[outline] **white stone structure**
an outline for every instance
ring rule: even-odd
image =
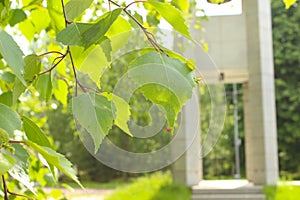
[[[246,166],[246,171],[247,179],[256,185],[276,185],[278,176],[277,138],[275,100],[272,37],[271,15],[270,0],[243,0],[243,14],[234,16],[220,16],[210,17],[209,21],[204,25],[206,31],[203,33],[194,32],[194,36],[204,38],[209,45],[209,53],[219,69],[222,76],[222,80],[214,75],[206,77],[207,83],[214,84],[221,82],[224,83],[244,83],[244,103]],[[201,158],[194,156],[200,153],[199,138],[186,153],[175,163],[173,168],[175,180],[183,182],[189,185],[197,185],[202,178]],[[212,67],[209,63],[201,63],[201,67],[200,72],[204,70],[207,75]],[[189,121],[188,117],[189,105],[183,111],[184,115],[183,119]],[[187,124],[186,137],[182,140],[188,140],[190,131]]]

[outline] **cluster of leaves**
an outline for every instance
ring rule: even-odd
[[[299,122],[300,118],[299,114],[300,110],[300,100],[299,96],[300,90],[299,78],[300,74],[300,62],[299,58],[300,50],[300,36],[299,38],[300,27],[299,23],[300,17],[300,6],[294,6],[287,10],[283,10],[284,5],[281,2],[273,0],[272,3],[273,31],[274,59],[275,71],[276,97],[277,119],[279,151],[279,160],[281,176],[288,178],[299,179],[300,175],[299,161],[293,158],[299,157],[299,150],[300,128]]]
[[[130,74],[131,78],[138,84],[143,84],[144,79],[154,83],[145,85],[139,89],[144,97],[154,104],[157,104],[164,108],[169,126],[173,127],[179,110],[191,96],[194,85],[193,68],[184,58],[161,46],[157,42],[153,33],[145,27],[152,24],[157,25],[162,17],[178,32],[191,39],[182,11],[187,12],[189,3],[185,0],[169,2],[149,1],[133,2],[129,4],[115,2],[110,0],[108,3],[89,0],[29,0],[15,1],[1,0],[0,5],[0,139],[0,174],[3,180],[4,198],[8,200],[8,194],[22,196],[14,193],[7,188],[7,181],[8,175],[26,186],[31,192],[36,193],[30,180],[28,168],[30,157],[37,156],[52,174],[53,178],[57,179],[57,169],[65,174],[80,184],[71,163],[61,154],[55,151],[55,145],[51,138],[39,127],[33,118],[34,113],[22,108],[23,101],[38,97],[40,101],[36,102],[37,106],[47,104],[53,97],[65,106],[72,105],[74,117],[83,129],[90,134],[93,140],[95,153],[97,152],[103,139],[109,132],[114,124],[130,136],[131,134],[127,123],[131,115],[130,106],[125,100],[113,93],[100,89],[100,77],[103,72],[113,61],[114,54],[125,45],[127,41],[114,41],[113,38],[125,32],[131,33],[134,28],[139,28],[145,35],[151,47],[144,50],[129,52],[135,58],[127,64],[126,69],[134,69],[150,64],[158,66],[159,75],[151,72],[151,68],[144,68],[142,74]],[[146,22],[137,11],[128,9],[136,3],[143,3],[144,8],[148,14]],[[83,84],[80,79],[80,74],[86,74],[94,88]],[[166,80],[163,86],[155,84],[159,79]],[[176,72],[174,77],[169,76],[170,71]],[[183,84],[179,79],[184,79]]]

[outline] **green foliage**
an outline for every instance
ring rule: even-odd
[[[58,133],[47,130],[45,111],[51,109],[56,109],[58,105],[64,107],[63,111],[71,107],[79,130],[83,129],[91,135],[94,143],[94,152],[97,152],[103,139],[109,135],[114,139],[124,132],[118,141],[126,143],[128,147],[132,147],[136,139],[130,131],[128,123],[133,117],[145,124],[151,121],[148,114],[150,105],[155,104],[165,111],[169,125],[174,128],[177,116],[181,108],[191,96],[194,85],[193,67],[181,56],[170,50],[166,50],[157,43],[154,32],[148,31],[148,25],[157,25],[162,17],[171,24],[176,31],[191,39],[186,23],[181,11],[186,13],[190,5],[186,0],[167,3],[152,1],[142,3],[149,13],[145,22],[139,11],[131,10],[129,4],[110,1],[114,6],[109,6],[104,2],[94,2],[90,0],[25,0],[15,1],[1,0],[0,5],[0,144],[0,173],[8,184],[10,188],[28,196],[36,195],[42,199],[47,196],[43,191],[33,186],[32,181],[37,181],[42,186],[50,185],[58,179],[57,169],[80,185],[79,180],[71,163],[63,154],[58,153],[57,149],[63,150],[65,154],[71,153],[65,149],[69,146],[54,141],[52,137],[61,134],[66,127],[54,130]],[[126,60],[124,71],[117,73],[111,72],[117,80],[126,72],[139,85],[145,80],[152,84],[143,85],[129,102],[101,86],[113,85],[105,82],[101,77],[105,69],[114,68],[117,52],[125,47],[130,37],[134,37],[132,29],[139,27],[153,47],[132,52],[133,56],[130,60]],[[148,146],[138,142],[139,151],[154,150],[160,147],[158,140],[169,141],[171,135],[161,134],[148,140]],[[73,149],[79,144],[77,134],[72,126],[70,141],[76,138],[77,142]],[[139,66],[153,65],[158,66],[154,70],[143,68]],[[63,195],[59,192],[53,192],[52,196],[58,198]],[[135,102],[136,98],[146,103],[142,106]],[[165,82],[161,84],[154,84],[159,83],[161,78]],[[13,180],[8,179],[7,172]],[[84,161],[77,165],[85,165]],[[76,157],[69,156],[74,161]],[[90,84],[96,87],[91,89]],[[93,160],[94,170],[96,165]]]
[[[278,126],[279,159],[280,171],[282,178],[295,179],[300,179],[300,170],[298,161],[295,158],[300,156],[299,152],[300,128],[299,120],[300,106],[299,90],[300,86],[299,81],[300,71],[299,67],[300,63],[299,57],[300,51],[299,47],[300,43],[300,36],[299,38],[300,27],[299,23],[300,17],[300,6],[294,6],[287,10],[284,9],[284,5],[281,1],[272,1],[273,33],[274,57],[275,73],[276,95],[277,121]]]
[[[121,8],[108,12],[101,17],[98,22],[94,24],[90,24],[78,23],[72,24],[65,29],[58,33],[57,37],[57,41],[61,42],[66,45],[73,45],[82,46],[86,48],[90,47],[91,45],[99,42],[120,14],[121,14],[122,10]]]
[[[111,195],[106,198],[106,200],[125,200],[129,199],[136,200],[187,200],[191,198],[191,193],[189,189],[185,186],[177,185],[172,183],[172,179],[170,173],[155,173],[151,175],[139,178],[133,181],[133,183],[118,189]]]

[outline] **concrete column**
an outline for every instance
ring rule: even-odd
[[[172,146],[172,152],[173,156],[179,152],[183,152],[187,147],[188,149],[172,166],[172,170],[173,178],[174,182],[185,184],[189,186],[198,185],[202,178],[202,163],[200,137],[200,115],[199,104],[199,99],[195,97],[195,93],[192,99],[188,101],[186,105],[183,108],[181,115],[181,119],[180,126],[178,134],[179,138],[177,144]]]
[[[245,123],[246,169],[248,180],[258,185],[275,185],[278,177],[277,135],[276,126],[276,113],[275,102],[274,79],[273,55],[272,42],[272,34],[271,17],[270,0],[244,0],[246,11],[248,58],[249,82],[244,86]]]

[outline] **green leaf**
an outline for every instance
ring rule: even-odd
[[[98,150],[102,141],[112,127],[114,117],[113,116],[112,104],[106,97],[98,94],[92,93],[86,93],[73,98],[72,107],[73,114],[78,124],[88,132],[91,136],[93,140],[94,144],[94,152],[96,153]]]
[[[51,21],[49,14],[47,9],[42,7],[37,8],[39,9],[33,9],[35,10],[31,11],[31,15],[29,17],[31,21],[35,28],[35,32],[37,33],[41,33],[40,32],[48,27]]]
[[[131,112],[130,111],[130,107],[128,103],[123,99],[116,95],[112,94],[108,94],[104,93],[103,95],[105,95],[109,100],[113,102],[115,110],[116,110],[115,114],[115,118],[114,123],[116,125],[122,130],[130,136],[133,136],[130,131],[127,123],[130,119]]]
[[[22,74],[24,70],[24,66],[25,64],[23,60],[23,53],[17,44],[10,35],[5,32],[4,30],[0,29],[0,52],[4,58],[15,74],[21,81],[25,86],[26,84],[26,83],[22,75]]]
[[[8,133],[4,130],[0,128],[0,144],[5,143],[7,143],[9,141],[9,137]]]
[[[129,38],[132,37],[132,33],[131,30],[132,28],[129,22],[121,16],[118,16],[118,17],[111,27],[110,27],[108,31],[105,35],[109,39],[110,49],[104,48],[102,45],[103,50],[106,54],[107,55],[108,53],[112,56],[120,49],[124,47],[124,46],[128,41]],[[109,52],[106,51],[110,50],[109,51]],[[111,60],[109,59],[108,59],[109,61]]]
[[[10,108],[9,107],[5,105],[0,103],[0,128],[4,130],[8,133],[10,137],[13,137],[14,130],[17,130],[21,128],[21,120],[18,114]]]
[[[57,41],[62,43],[66,45],[73,45],[82,46],[86,48],[86,49],[92,45],[98,43],[101,39],[106,33],[122,11],[122,8],[119,8],[112,11],[106,13],[102,16],[100,17],[98,22],[94,24],[90,24],[76,23],[69,25],[68,27],[57,34]]]
[[[35,32],[35,28],[33,24],[30,20],[26,19],[28,20],[22,21],[22,22],[18,24],[19,29],[26,38],[29,42],[30,41],[34,38]]]
[[[27,87],[22,84],[19,79],[16,79],[15,82],[13,92],[13,104],[15,104],[20,96],[26,89]]]
[[[122,130],[126,133],[131,136],[133,136],[130,132],[127,122],[129,121],[131,112],[130,111],[130,107],[129,105],[126,101],[119,97],[115,95],[113,95],[112,98],[112,100],[116,108],[116,112],[115,125],[116,125]]]
[[[54,166],[64,173],[66,175],[69,177],[82,187],[83,187],[80,183],[73,168],[72,167],[72,163],[68,160],[65,157],[65,156],[59,153],[48,147],[40,146],[35,143],[30,141],[26,141],[26,142],[31,148],[35,150],[44,157],[44,158],[49,164]]]
[[[98,85],[99,85],[100,79],[100,77],[104,69],[108,66],[109,62],[107,60],[105,53],[103,52],[103,48],[102,48],[98,45],[92,50],[86,56],[80,67],[80,71],[85,73]],[[98,61],[101,60],[101,62]]]
[[[51,25],[53,28],[57,33],[63,29],[65,28],[65,23],[62,6],[61,1],[62,0],[47,0],[47,7],[51,21]]]
[[[103,41],[99,42],[100,46],[101,46],[102,50],[104,53],[106,57],[107,62],[108,61],[111,61],[111,57],[112,49],[110,38],[109,40],[106,36],[104,36],[102,37]]]
[[[16,161],[13,157],[7,154],[1,153],[0,154],[0,175],[3,175],[5,173],[15,165]]]
[[[93,0],[72,0],[68,2],[65,7],[67,19],[70,21],[72,21],[82,13],[88,8],[89,8]]]
[[[108,38],[112,38],[112,37],[122,33],[130,31],[132,28],[130,23],[125,19],[121,16],[118,16],[114,23],[111,26],[107,32],[106,35]]]
[[[172,4],[173,4],[179,8],[181,10],[185,12],[188,12],[189,6],[189,1],[187,0],[172,0]]]
[[[49,101],[51,97],[52,93],[52,87],[51,74],[46,74],[42,75],[38,78],[36,83],[35,86],[39,93],[41,100]]]
[[[83,23],[73,23],[63,30],[57,34],[57,38],[56,38],[58,42],[61,42],[66,45],[85,46],[83,39],[83,33],[89,29],[93,26],[93,24]]]
[[[62,103],[63,105],[67,105],[68,92],[69,92],[67,83],[64,81],[59,79],[59,80],[56,81],[56,84],[54,88],[53,93],[56,99]]]
[[[28,139],[29,140],[41,146],[51,147],[50,143],[47,137],[43,131],[31,120],[28,118],[24,116],[22,118],[23,123],[23,127],[26,135]]]
[[[15,80],[15,75],[9,72],[5,72],[0,75],[0,79],[8,83],[13,83]]]
[[[194,78],[194,74],[185,63],[178,59],[171,58],[163,54],[159,54],[155,52],[151,52],[143,55],[137,58],[129,67],[128,76],[134,81],[137,86],[139,86],[145,97],[150,100],[154,103],[163,106],[166,112],[167,117],[169,125],[173,127],[178,114],[181,108],[192,95],[192,90],[195,85]]]
[[[25,65],[24,69],[25,73],[24,74],[24,78],[27,83],[31,83],[36,74],[38,74],[41,70],[41,61],[37,55],[33,54],[31,55],[29,55],[24,58]]]
[[[13,9],[10,14],[11,16],[9,20],[10,27],[11,26],[13,26],[18,23],[25,20],[27,16],[26,15],[24,11],[20,9]]]
[[[16,163],[9,171],[9,175],[13,177],[13,178],[17,180],[27,188],[34,194],[36,194],[34,189],[33,187],[34,185],[31,181],[30,183],[30,178],[28,174],[29,162],[28,164],[29,155],[25,149],[23,148],[21,144],[12,144],[12,146],[15,150],[15,154],[13,155],[14,159],[15,157]]]
[[[188,28],[183,17],[183,14],[176,8],[170,4],[151,0],[144,3],[149,4],[169,23],[176,31],[177,31],[181,33],[187,37],[187,38],[192,39],[189,32]]]
[[[0,103],[4,104],[10,107],[12,106],[13,100],[13,95],[11,91],[3,93],[0,95]]]

